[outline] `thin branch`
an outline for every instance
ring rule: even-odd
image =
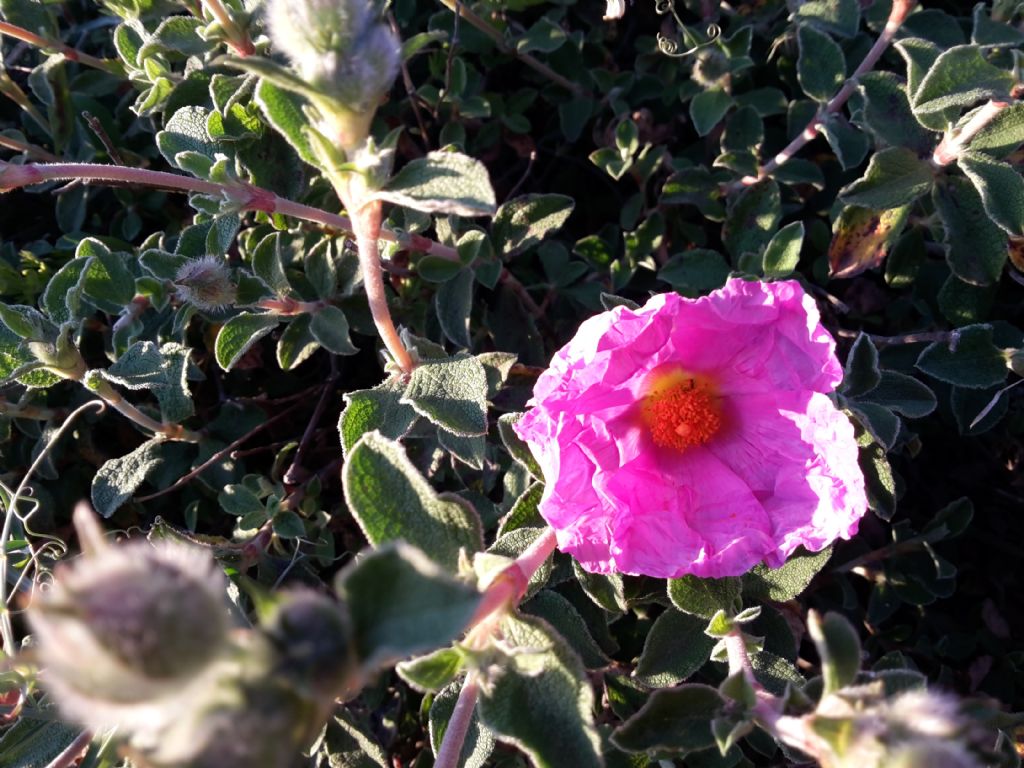
[[[34,145],[5,136],[0,135],[0,146],[18,152],[23,152],[36,160],[47,162],[60,162],[60,157]]]
[[[45,768],[71,768],[87,749],[93,739],[93,735],[91,731],[86,730],[81,733],[72,741],[70,745],[49,763]]]
[[[245,434],[211,456],[207,460],[166,488],[149,495],[135,498],[135,501],[142,502],[156,498],[172,492],[185,485],[204,471],[228,455],[241,444],[273,424],[292,414],[296,410],[305,404],[300,400],[285,410],[261,423]]]
[[[499,573],[486,588],[481,602],[470,624],[471,627],[479,624],[496,612],[505,609],[518,602],[525,593],[531,578],[554,550],[557,542],[554,530],[548,527],[542,535],[521,554],[510,566]]]
[[[895,0],[889,17],[883,30],[863,60],[852,75],[832,98],[815,116],[793,141],[770,161],[760,168],[755,176],[747,176],[727,186],[726,191],[734,191],[753,184],[771,175],[782,165],[789,161],[796,153],[817,136],[827,116],[837,113],[845,104],[855,90],[860,77],[873,69],[882,54],[889,46],[900,27],[914,6],[917,0]]]
[[[0,162],[0,193],[52,180],[70,180],[79,179],[96,182],[135,184],[177,192],[196,193],[236,201],[243,210],[260,211],[271,214],[276,213],[307,221],[314,222],[336,230],[353,232],[353,224],[349,218],[280,197],[268,190],[240,182],[233,184],[222,184],[179,174],[124,166],[82,163],[58,163],[48,164],[32,163],[17,165]],[[421,251],[446,260],[459,261],[457,250],[417,234],[404,234],[400,236],[388,229],[380,228],[379,239],[397,243],[407,249]]]
[[[943,167],[956,161],[968,143],[1004,109],[1010,106],[1010,102],[998,101],[989,101],[978,110],[956,135],[947,132],[933,153],[932,161],[936,166]]]
[[[116,60],[101,60],[67,45],[60,41],[46,38],[16,25],[0,20],[0,35],[7,35],[25,43],[44,50],[53,50],[57,51],[70,61],[77,62],[90,67],[114,74],[124,74],[120,65]]]
[[[295,485],[301,482],[303,474],[309,475],[302,469],[302,463],[314,434],[327,405],[330,395],[333,393],[338,380],[337,360],[334,355],[330,355],[331,374],[324,386],[320,397],[297,447],[292,462],[282,476],[282,482],[287,485]]]
[[[479,686],[476,673],[471,671],[467,675],[452,713],[449,719],[436,760],[434,764],[435,768],[458,768],[459,761],[479,695]]]
[[[577,83],[571,81],[527,53],[520,52],[506,41],[502,32],[497,29],[458,0],[439,0],[443,5],[487,36],[494,42],[502,53],[518,59],[538,73],[569,91],[579,96],[584,96],[588,95],[585,89]]]

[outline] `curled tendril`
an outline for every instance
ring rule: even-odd
[[[659,32],[656,38],[659,51],[665,55],[676,58],[680,58],[688,56],[711,44],[720,36],[721,32],[720,28],[714,24],[710,24],[706,31],[708,39],[689,48],[683,51],[679,51],[679,46],[678,42],[664,35]],[[667,4],[671,7],[671,0],[659,0],[659,4]]]
[[[707,27],[706,34],[708,39],[683,51],[679,51],[679,43],[659,32],[656,38],[659,51],[668,56],[678,58],[689,56],[715,41],[721,34],[720,28],[715,24],[711,24]],[[655,0],[655,10],[658,15],[663,15],[671,13],[684,40],[690,34],[676,12],[673,0]]]

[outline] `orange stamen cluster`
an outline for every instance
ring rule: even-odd
[[[647,396],[643,405],[643,417],[655,443],[660,446],[673,448],[682,451],[705,443],[716,434],[721,425],[721,416],[718,401],[707,383],[690,376],[673,376],[670,381],[654,388]]]

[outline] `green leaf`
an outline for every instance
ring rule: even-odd
[[[613,734],[612,741],[620,748],[630,753],[643,752],[666,753],[683,755],[716,745],[711,724],[727,704],[717,690],[707,685],[691,684],[656,691],[637,713],[624,722]]]
[[[844,170],[849,170],[860,165],[869,151],[870,145],[869,137],[862,131],[855,128],[839,113],[826,114],[820,125],[820,130],[835,153],[837,159]]]
[[[217,44],[215,40],[208,40],[201,36],[200,31],[204,24],[200,19],[183,16],[172,16],[164,19],[138,52],[137,59],[145,59],[161,52],[171,52],[186,56],[199,56],[213,49]]]
[[[478,607],[481,595],[474,587],[445,573],[419,550],[402,542],[396,542],[371,552],[365,553],[339,574],[336,583],[337,593],[347,604],[352,624],[356,653],[367,673],[384,664],[446,645],[462,633]]]
[[[694,249],[672,256],[658,272],[658,278],[668,283],[674,288],[687,295],[694,296],[722,287],[729,276],[730,268],[724,257],[716,251],[705,249]]]
[[[852,683],[861,669],[861,648],[859,636],[848,620],[840,614],[831,611],[821,618],[816,612],[811,612],[808,618],[808,629],[818,651],[822,666],[822,675],[824,684],[823,695],[827,696]]]
[[[41,313],[33,307],[22,305],[8,305],[0,302],[0,321],[14,334],[22,339],[30,341],[53,341],[57,335],[57,327],[52,323]]]
[[[881,382],[881,375],[878,365],[878,351],[867,334],[860,333],[854,342],[846,362],[842,387],[843,393],[850,397],[856,397],[871,391]]]
[[[464,436],[484,435],[487,430],[487,382],[485,369],[478,359],[466,353],[459,353],[450,358],[426,359],[417,364],[411,375],[401,402],[410,405],[421,415],[454,434]]]
[[[859,31],[861,6],[857,0],[809,0],[800,4],[793,17],[798,21],[813,24],[825,31],[845,37],[853,37]]]
[[[827,35],[808,25],[800,25],[797,35],[799,51],[797,67],[797,77],[803,92],[816,101],[823,103],[828,102],[845,82],[846,76],[846,62],[841,48]]]
[[[939,55],[925,75],[911,101],[914,113],[923,126],[938,131],[945,131],[963,109],[984,99],[997,98],[1007,98],[1015,80],[1011,72],[998,68],[987,61],[983,49],[975,45],[962,45],[953,47]]]
[[[876,138],[891,146],[908,148],[920,156],[931,152],[935,144],[934,136],[918,123],[912,112],[905,84],[898,76],[890,72],[869,72],[858,78],[858,85],[865,99],[862,115],[863,123]]]
[[[498,252],[506,259],[535,245],[561,228],[572,213],[575,204],[572,198],[558,194],[530,194],[515,198],[502,204],[495,214],[492,226],[492,240]]]
[[[720,88],[713,88],[699,93],[692,99],[689,109],[690,117],[698,136],[705,136],[722,120],[734,102],[732,97],[724,90]]]
[[[933,172],[930,166],[921,160],[910,150],[899,147],[892,147],[873,154],[864,177],[845,187],[840,193],[844,202],[878,210],[886,210],[907,205],[929,190],[933,181]]]
[[[253,273],[275,294],[279,297],[285,297],[293,294],[292,287],[285,274],[281,251],[282,249],[281,233],[275,232],[263,238],[253,250],[251,260]]]
[[[495,743],[493,734],[481,723],[479,711],[474,708],[461,752],[456,763],[461,768],[483,768],[494,749]],[[431,703],[429,715],[429,732],[431,747],[435,755],[438,753],[461,690],[461,684],[453,683],[440,692]]]
[[[523,417],[524,413],[507,413],[498,418],[499,434],[506,449],[514,460],[526,468],[534,478],[543,482],[543,474],[527,443],[520,438],[514,431],[513,426]]]
[[[279,319],[276,315],[268,313],[252,313],[244,312],[230,319],[220,328],[215,343],[215,355],[218,365],[225,371],[230,370],[255,343],[268,334],[278,325]]]
[[[685,576],[668,580],[668,595],[674,606],[687,614],[709,619],[721,609],[732,615],[739,608],[742,585],[740,579],[731,577],[717,579],[692,576]]]
[[[982,152],[996,158],[1002,158],[1008,155],[1024,143],[1024,103],[1016,102],[999,111],[992,120],[983,127],[969,143],[968,148],[973,152]]]
[[[789,223],[774,235],[766,248],[763,259],[763,272],[765,277],[771,279],[780,279],[788,277],[795,271],[798,264],[805,232],[803,221]]]
[[[568,40],[564,29],[547,17],[541,17],[524,35],[515,41],[515,47],[518,52],[523,53],[538,51],[544,53],[552,53],[560,48]]]
[[[579,768],[599,768],[602,764],[599,741],[593,722],[594,695],[582,665],[565,641],[544,622],[535,618],[507,616],[501,626],[503,658],[494,675],[482,685],[478,709],[481,719],[495,734],[499,740],[513,744],[527,754],[536,768],[560,768],[569,765]]]
[[[458,565],[460,548],[470,554],[483,549],[482,528],[479,518],[469,503],[454,495],[438,495],[410,461],[401,446],[374,431],[363,436],[350,451],[342,471],[345,499],[350,510],[370,544],[379,546],[387,542],[402,539],[422,549],[445,568],[455,572]]]
[[[451,682],[463,669],[467,656],[455,647],[448,647],[398,664],[396,670],[402,679],[419,692],[432,692],[439,691]]]
[[[778,602],[784,602],[794,599],[804,591],[813,579],[826,565],[831,555],[831,547],[816,553],[801,551],[790,556],[784,565],[776,569],[772,569],[763,564],[759,564],[743,577],[743,596],[755,600],[768,600]]]
[[[442,284],[435,295],[435,310],[443,332],[454,343],[464,348],[471,347],[470,330],[470,315],[473,304],[473,288],[475,281],[474,272],[469,269],[462,269],[454,278]]]
[[[306,360],[321,347],[310,331],[311,316],[306,313],[295,317],[287,324],[278,341],[276,352],[277,361],[282,370],[292,370]]]
[[[80,284],[82,275],[89,263],[89,258],[74,258],[66,263],[50,278],[40,300],[40,305],[52,321],[57,325],[79,318],[81,313],[81,292]]]
[[[776,696],[785,696],[787,688],[800,688],[807,683],[792,662],[767,651],[762,651],[753,655],[751,661],[756,680],[770,693]]]
[[[330,352],[340,355],[353,355],[359,351],[352,343],[349,336],[349,327],[347,319],[343,311],[334,305],[326,305],[317,310],[312,316],[310,327],[310,333],[317,342]]]
[[[750,252],[758,254],[768,244],[778,227],[782,215],[780,191],[777,184],[771,179],[766,179],[743,189],[731,204],[722,231],[723,241],[735,264],[744,253]]]
[[[81,732],[81,727],[48,718],[54,716],[49,709],[44,709],[45,717],[20,717],[0,736],[0,752],[3,756],[5,768],[42,768],[53,764],[71,745]]]
[[[622,576],[616,573],[604,574],[599,574],[587,572],[574,559],[573,564],[573,572],[577,580],[587,597],[598,606],[612,614],[621,614],[627,612],[628,608],[625,596],[625,588]]]
[[[864,396],[864,400],[878,404],[909,418],[923,418],[935,410],[937,403],[935,395],[931,389],[913,377],[894,371],[887,370],[881,372],[880,383]]]
[[[647,636],[643,650],[638,660],[634,677],[641,683],[649,687],[662,688],[672,686],[684,681],[694,674],[709,660],[715,641],[704,632],[706,620],[669,608],[656,619]]]
[[[396,440],[404,436],[418,416],[412,407],[400,401],[405,387],[398,379],[388,379],[376,388],[345,393],[344,399],[347,404],[339,418],[338,428],[343,450],[347,454],[355,444],[364,434],[376,430],[385,438]]]
[[[318,159],[309,141],[308,134],[313,129],[303,109],[305,101],[301,96],[283,89],[266,79],[261,79],[255,91],[254,98],[269,123],[288,143],[296,152],[303,161],[315,167],[319,167]]]
[[[110,517],[124,502],[130,498],[152,472],[156,470],[162,461],[161,449],[164,439],[160,437],[146,441],[128,454],[105,462],[97,472],[92,482],[91,495],[93,507],[104,518]]]
[[[459,153],[437,151],[409,162],[381,189],[374,192],[373,197],[413,209],[431,213],[446,213],[469,217],[494,214],[496,204],[494,192],[485,166],[477,160]]]
[[[317,753],[318,761],[322,758],[327,762],[317,762],[317,765],[325,765],[331,768],[392,768],[386,753],[375,739],[366,733],[370,728],[358,725],[352,714],[344,707],[337,707],[334,711],[334,715],[325,728],[323,741]]]
[[[992,159],[981,153],[966,151],[960,154],[957,161],[959,166],[974,185],[981,198],[985,211],[992,220],[1012,236],[1024,236],[1024,178],[1009,164]]]
[[[1005,381],[1008,372],[1006,359],[1002,350],[992,343],[992,327],[987,325],[972,325],[959,329],[949,342],[935,342],[923,350],[916,363],[917,368],[933,378],[961,387],[972,389],[982,389],[999,385]]]
[[[541,591],[530,600],[522,605],[521,609],[524,614],[541,618],[549,624],[571,647],[588,669],[598,669],[606,666],[611,662],[592,637],[585,622],[571,602],[560,594],[551,590],[546,589]]]
[[[204,107],[188,106],[176,111],[166,123],[163,131],[158,132],[156,136],[157,147],[168,163],[179,169],[176,157],[179,153],[186,151],[195,152],[214,160],[219,145],[207,135],[206,125],[209,113]]]

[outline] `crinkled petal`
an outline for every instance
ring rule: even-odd
[[[587,570],[667,576],[737,576],[762,560],[776,566],[799,545],[818,550],[838,537],[850,537],[867,507],[852,426],[826,396],[843,377],[832,338],[823,327],[814,302],[794,280],[768,284],[731,279],[724,288],[696,301],[671,294],[657,295],[636,311],[620,307],[587,320],[537,381],[531,409],[515,428],[532,447],[547,480],[539,511],[556,531],[560,548],[574,555]],[[640,412],[654,375],[666,369],[707,377],[722,405],[722,428],[703,446],[677,451],[654,444]]]

